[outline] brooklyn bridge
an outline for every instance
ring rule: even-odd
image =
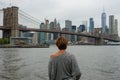
[[[3,36],[3,38],[7,38],[10,39],[10,37],[20,37],[19,34],[20,31],[25,32],[31,32],[29,31],[37,32],[41,32],[52,33],[56,33],[61,35],[62,34],[75,35],[84,37],[93,38],[95,39],[95,43],[96,45],[103,44],[104,40],[106,40],[114,42],[118,42],[120,41],[118,37],[116,37],[109,35],[105,35],[101,33],[97,34],[98,35],[94,34],[86,34],[81,32],[81,33],[67,31],[55,30],[44,29],[30,28],[21,28],[17,27],[19,26],[19,21],[18,19],[19,15],[17,14],[21,14],[19,12],[19,8],[15,6],[13,6],[11,7],[5,8],[0,10],[0,13],[3,13],[3,24],[4,25],[0,26],[0,30],[2,30]],[[24,14],[22,14],[22,16],[27,16]]]

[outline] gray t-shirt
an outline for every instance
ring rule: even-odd
[[[80,70],[74,55],[71,54],[67,52],[65,52],[65,53],[56,57],[52,58],[50,58],[49,65],[48,66],[48,70],[49,80],[67,80],[65,79],[72,76],[75,80],[79,80],[81,75]]]

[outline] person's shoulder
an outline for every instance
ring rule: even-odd
[[[52,58],[54,58],[58,56],[57,53],[57,52],[54,53],[49,56]]]
[[[54,58],[56,55],[56,53],[54,53],[50,55],[50,58]]]
[[[71,53],[67,51],[66,50],[66,54],[70,57],[74,56],[75,55]]]

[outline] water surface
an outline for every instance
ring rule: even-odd
[[[0,80],[48,80],[48,72],[47,74],[48,66],[49,56],[58,50],[56,47],[57,46],[50,46],[50,48],[3,48],[0,49]],[[68,46],[67,52],[68,51],[75,55],[79,65],[80,69],[82,73],[82,76],[80,80],[120,80],[120,46]]]

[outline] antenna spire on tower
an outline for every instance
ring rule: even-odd
[[[10,4],[9,4],[11,8],[12,4],[12,1],[10,0]]]
[[[103,5],[103,12],[105,12],[105,9]]]

